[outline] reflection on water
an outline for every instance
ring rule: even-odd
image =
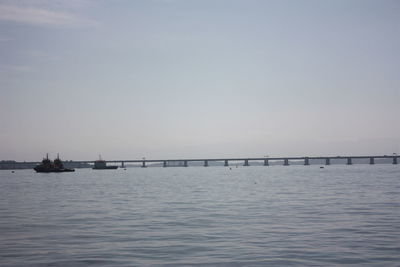
[[[226,168],[222,167],[156,168],[98,171],[79,169],[74,173],[39,174],[29,170],[9,171],[0,171],[0,266],[79,266],[91,264],[106,266],[186,266],[190,265],[247,266],[327,266],[349,264],[368,266],[396,266],[400,261],[400,165],[358,166],[329,166],[322,169],[317,166],[288,166]]]

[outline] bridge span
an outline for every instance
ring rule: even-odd
[[[302,161],[304,166],[311,165],[313,160],[322,160],[325,165],[329,165],[333,162],[344,162],[348,165],[352,165],[356,159],[367,159],[369,164],[371,165],[375,164],[375,159],[391,159],[391,164],[398,164],[400,155],[377,155],[373,156],[327,156],[293,157],[263,157],[241,158],[198,158],[186,159],[182,158],[172,159],[140,159],[132,160],[128,159],[122,160],[106,160],[107,163],[119,164],[122,168],[128,163],[138,163],[144,168],[148,166],[148,164],[155,163],[161,163],[163,167],[173,166],[186,167],[190,166],[190,162],[202,162],[203,167],[208,167],[210,162],[222,162],[227,168],[231,162],[236,164],[234,165],[242,164],[242,166],[251,166],[251,162],[262,162],[262,165],[269,166],[271,162],[282,162],[282,166],[289,166],[291,161]],[[87,163],[91,164],[95,161],[73,161],[79,163]]]
[[[124,168],[126,164],[135,163],[144,168],[149,166],[151,164],[157,164],[158,166],[169,167],[186,167],[190,166],[190,163],[197,162],[201,162],[200,166],[208,167],[211,162],[219,162],[224,166],[228,167],[230,164],[246,166],[250,166],[254,164],[267,166],[272,165],[279,165],[288,166],[295,163],[307,166],[312,164],[319,165],[344,164],[349,165],[358,164],[360,159],[364,159],[364,163],[373,165],[377,159],[386,159],[385,163],[398,164],[400,155],[395,154],[393,155],[351,156],[316,156],[294,157],[260,157],[238,158],[198,158],[154,159],[130,159],[106,160],[106,162],[114,165],[116,164],[123,168]],[[4,162],[6,163],[0,162],[0,169],[10,169],[26,167],[32,168],[41,162]],[[88,164],[94,164],[95,160],[85,160],[83,161],[64,161],[65,165],[73,164],[79,168],[84,167],[82,168],[88,167]],[[199,167],[198,163],[195,165]]]

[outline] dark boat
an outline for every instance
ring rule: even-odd
[[[119,167],[117,166],[107,166],[106,161],[101,158],[101,156],[99,156],[99,160],[97,160],[94,162],[94,166],[93,169],[116,169]]]
[[[74,169],[64,168],[63,164],[58,155],[57,156],[53,163],[48,157],[48,153],[46,156],[47,157],[43,159],[41,164],[38,165],[33,169],[37,172],[49,173],[52,172],[72,172],[76,171]]]

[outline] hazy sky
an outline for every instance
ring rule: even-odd
[[[54,157],[58,151],[63,159],[85,160],[96,159],[99,153],[106,159],[228,157],[299,156],[400,153],[400,1],[334,0],[330,1],[194,0],[121,0],[110,1],[67,0],[0,0],[0,159],[39,160],[47,152]]]

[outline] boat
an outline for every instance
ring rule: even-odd
[[[109,169],[116,169],[119,167],[117,166],[107,166],[107,165],[106,161],[101,158],[101,155],[99,155],[99,160],[97,160],[94,162],[94,166],[93,169],[97,170],[102,169],[100,170]]]
[[[76,171],[74,169],[66,168],[64,166],[61,160],[60,159],[58,153],[56,158],[53,163],[48,157],[48,153],[46,156],[46,158],[43,158],[42,163],[33,168],[37,172],[47,173],[54,172],[72,172]]]

